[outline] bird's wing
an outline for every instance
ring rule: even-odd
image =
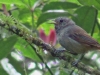
[[[79,32],[77,33],[69,34],[69,36],[72,40],[73,39],[78,42],[84,45],[89,46],[96,48],[99,48],[100,50],[100,44],[94,39],[86,33],[83,33]]]

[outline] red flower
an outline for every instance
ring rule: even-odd
[[[49,35],[47,37],[46,34],[45,35],[44,30],[40,29],[39,33],[40,37],[43,41],[52,45],[55,45],[56,43],[56,33],[54,29],[51,29]]]
[[[39,35],[42,40],[47,43],[47,38],[46,34],[45,34],[43,29],[40,29],[39,31]]]

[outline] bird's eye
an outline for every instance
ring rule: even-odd
[[[60,20],[61,24],[63,21],[64,20]]]

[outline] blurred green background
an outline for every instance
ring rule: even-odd
[[[54,19],[61,16],[68,17],[75,21],[76,24],[80,26],[84,29],[94,38],[99,42],[100,42],[100,0],[0,0],[0,12],[5,14],[6,15],[11,15],[21,23],[27,28],[33,32],[34,37],[41,38],[43,41],[52,45],[56,48],[58,49],[61,47],[57,41],[57,38],[55,33],[54,26],[53,24],[48,24],[52,18],[53,19]],[[7,30],[2,27],[0,27],[0,75],[43,75],[69,75],[73,68],[69,68],[67,69],[63,68],[63,61],[60,60],[52,57],[46,50],[43,50],[39,47],[34,45],[36,52],[35,51],[24,39],[17,36]],[[98,51],[93,51],[88,53],[87,53],[82,61],[85,64],[91,67],[96,70],[100,70],[100,52]],[[87,74],[76,69],[75,70],[73,73],[73,75]],[[37,53],[41,56],[43,61],[38,57]],[[47,69],[47,65],[48,67],[50,70]],[[50,72],[51,70],[52,72],[52,73]]]

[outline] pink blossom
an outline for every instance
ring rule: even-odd
[[[47,34],[45,34],[43,29],[40,29],[39,31],[39,35],[42,40],[47,43],[47,37],[49,37],[45,35]]]
[[[46,34],[45,34],[43,29],[40,29],[39,33],[40,37],[43,41],[52,45],[55,45],[56,43],[56,33],[54,29],[51,29],[49,35],[47,37]]]

